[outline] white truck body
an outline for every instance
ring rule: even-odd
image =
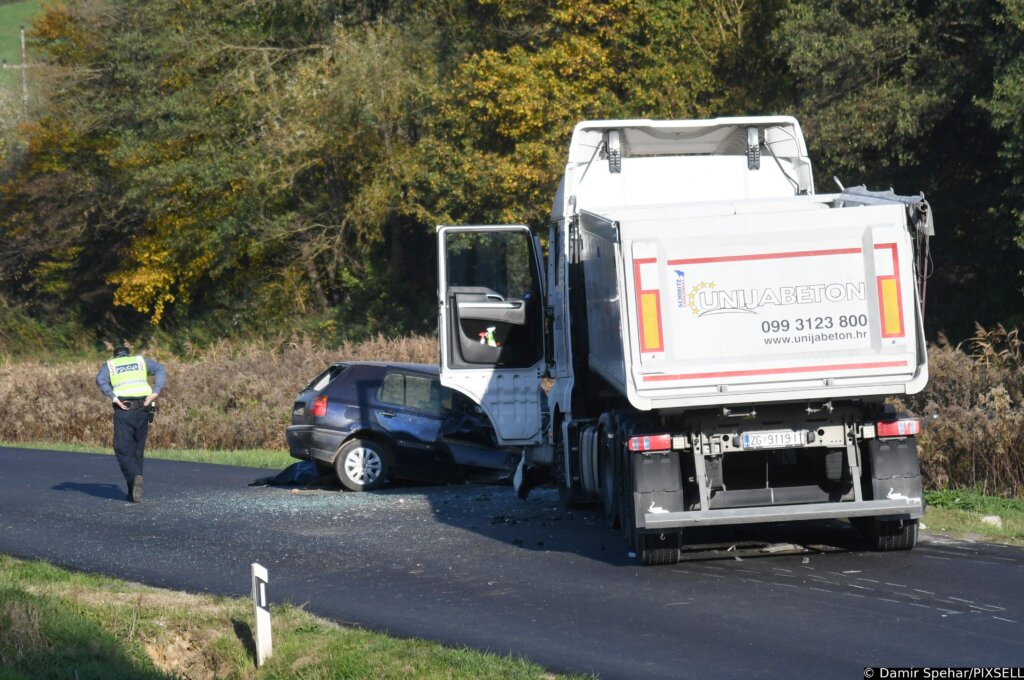
[[[441,382],[469,395],[488,413],[502,442],[525,446],[524,470],[552,469],[569,498],[600,499],[610,522],[628,523],[643,560],[664,561],[671,551],[644,547],[652,532],[704,523],[735,523],[823,517],[880,517],[902,528],[923,512],[915,447],[903,436],[895,454],[877,421],[898,421],[880,403],[887,396],[919,392],[928,381],[920,289],[932,219],[923,197],[910,199],[858,190],[815,196],[810,163],[798,122],[787,116],[685,121],[586,121],[576,126],[552,212],[546,272],[541,272],[538,241],[523,226],[439,227]],[[661,448],[631,456],[637,435],[654,434]],[[765,475],[743,471],[755,459],[764,459]],[[666,465],[656,476],[643,466],[657,459]],[[553,381],[544,399],[539,388],[544,375]],[[884,484],[899,478],[883,499]]]
[[[822,201],[779,199],[768,201],[703,204],[579,212],[587,290],[607,287],[609,295],[589,299],[590,366],[641,410],[685,408],[744,402],[841,398],[920,391],[928,375],[919,331],[912,254],[903,205],[831,209]]]

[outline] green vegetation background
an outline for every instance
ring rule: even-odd
[[[928,195],[936,214],[935,273],[928,286],[928,331],[958,341],[971,336],[975,324],[1013,326],[1021,320],[1024,147],[1024,8],[1015,0],[912,2],[908,0],[766,0],[413,0],[401,3],[349,0],[255,3],[244,0],[70,0],[43,4],[30,29],[30,112],[24,118],[17,83],[0,92],[0,351],[12,356],[99,349],[103,339],[156,337],[177,347],[298,328],[328,343],[383,333],[431,332],[434,322],[434,224],[524,222],[543,233],[573,123],[585,118],[794,114],[804,123],[821,191],[831,191],[833,174],[846,183]],[[16,53],[17,25],[35,3],[0,4],[0,49]]]

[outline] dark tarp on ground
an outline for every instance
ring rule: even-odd
[[[253,486],[305,486],[313,484],[320,484],[332,482],[336,482],[336,478],[333,473],[323,473],[314,461],[302,460],[289,466],[276,475],[257,479],[248,485]]]

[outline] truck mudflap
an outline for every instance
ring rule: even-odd
[[[652,509],[650,500],[647,506],[640,505],[649,496],[653,498],[656,494],[635,493],[638,508],[643,508],[638,528],[646,530],[666,530],[700,526],[758,523],[861,517],[883,517],[887,519],[916,519],[924,514],[924,506],[920,498],[915,500],[890,499],[775,506],[766,506],[699,511],[671,511],[655,504]]]
[[[875,502],[882,501],[903,502],[909,505],[921,505],[923,515],[923,487],[918,456],[916,439],[912,438],[903,439],[881,439],[867,440],[862,463],[865,465],[863,495]],[[907,519],[903,515],[883,518],[886,519]],[[909,518],[920,517],[915,515]]]

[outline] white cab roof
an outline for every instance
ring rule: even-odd
[[[790,116],[754,116],[750,117],[730,117],[702,120],[659,121],[642,119],[584,121],[577,124],[574,130],[569,152],[569,163],[588,163],[593,157],[608,130],[621,131],[625,157],[668,155],[743,155],[746,151],[746,128],[759,127],[779,157],[807,157],[807,151],[798,120]]]

